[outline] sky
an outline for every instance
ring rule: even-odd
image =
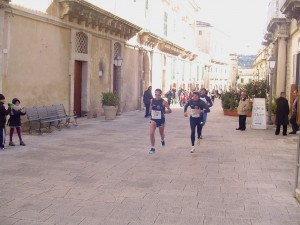
[[[213,26],[230,36],[232,41],[231,46],[231,53],[246,54],[256,54],[262,47],[260,43],[264,41],[263,37],[266,31],[266,24],[268,5],[271,0],[198,0],[200,3],[201,10],[199,15],[201,20],[209,23]],[[11,0],[11,3],[22,5],[28,8],[45,11],[47,7],[53,0]]]

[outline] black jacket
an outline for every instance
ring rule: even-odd
[[[289,117],[288,119],[289,109],[288,101],[287,99],[283,97],[279,97],[276,101],[277,108],[276,109],[276,115],[275,124],[278,125],[288,125],[289,123]]]
[[[27,112],[22,112],[22,111],[9,108],[8,110],[9,112],[10,117],[8,121],[8,125],[11,127],[20,127],[21,125],[21,115],[25,115],[26,113]]]
[[[145,91],[143,97],[143,103],[146,104],[150,104],[150,100],[153,99],[153,94],[152,96],[151,89],[150,91],[149,89]]]
[[[0,102],[0,127],[5,127],[6,121],[6,117],[9,113],[9,109],[8,111],[4,106],[4,103],[2,102]]]

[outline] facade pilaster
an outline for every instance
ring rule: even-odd
[[[280,96],[280,92],[281,92],[285,91],[286,77],[286,71],[287,53],[287,43],[286,38],[280,37],[277,40],[278,43],[277,44],[278,47],[277,52],[278,53],[277,58],[276,84],[275,91],[275,96]]]

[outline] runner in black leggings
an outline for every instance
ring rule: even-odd
[[[184,116],[187,117],[188,115],[187,110],[189,106],[191,110],[190,113],[190,118],[191,138],[191,145],[192,143],[191,153],[194,153],[195,151],[194,142],[195,144],[195,128],[197,127],[198,140],[197,142],[199,146],[200,142],[200,137],[202,125],[201,124],[201,111],[202,113],[203,109],[206,109],[206,113],[207,112],[211,111],[204,101],[200,100],[200,96],[199,92],[193,92],[192,99],[187,102],[184,107]]]

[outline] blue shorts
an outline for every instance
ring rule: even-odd
[[[165,118],[161,119],[150,119],[156,123],[156,127],[160,127],[165,125]]]

